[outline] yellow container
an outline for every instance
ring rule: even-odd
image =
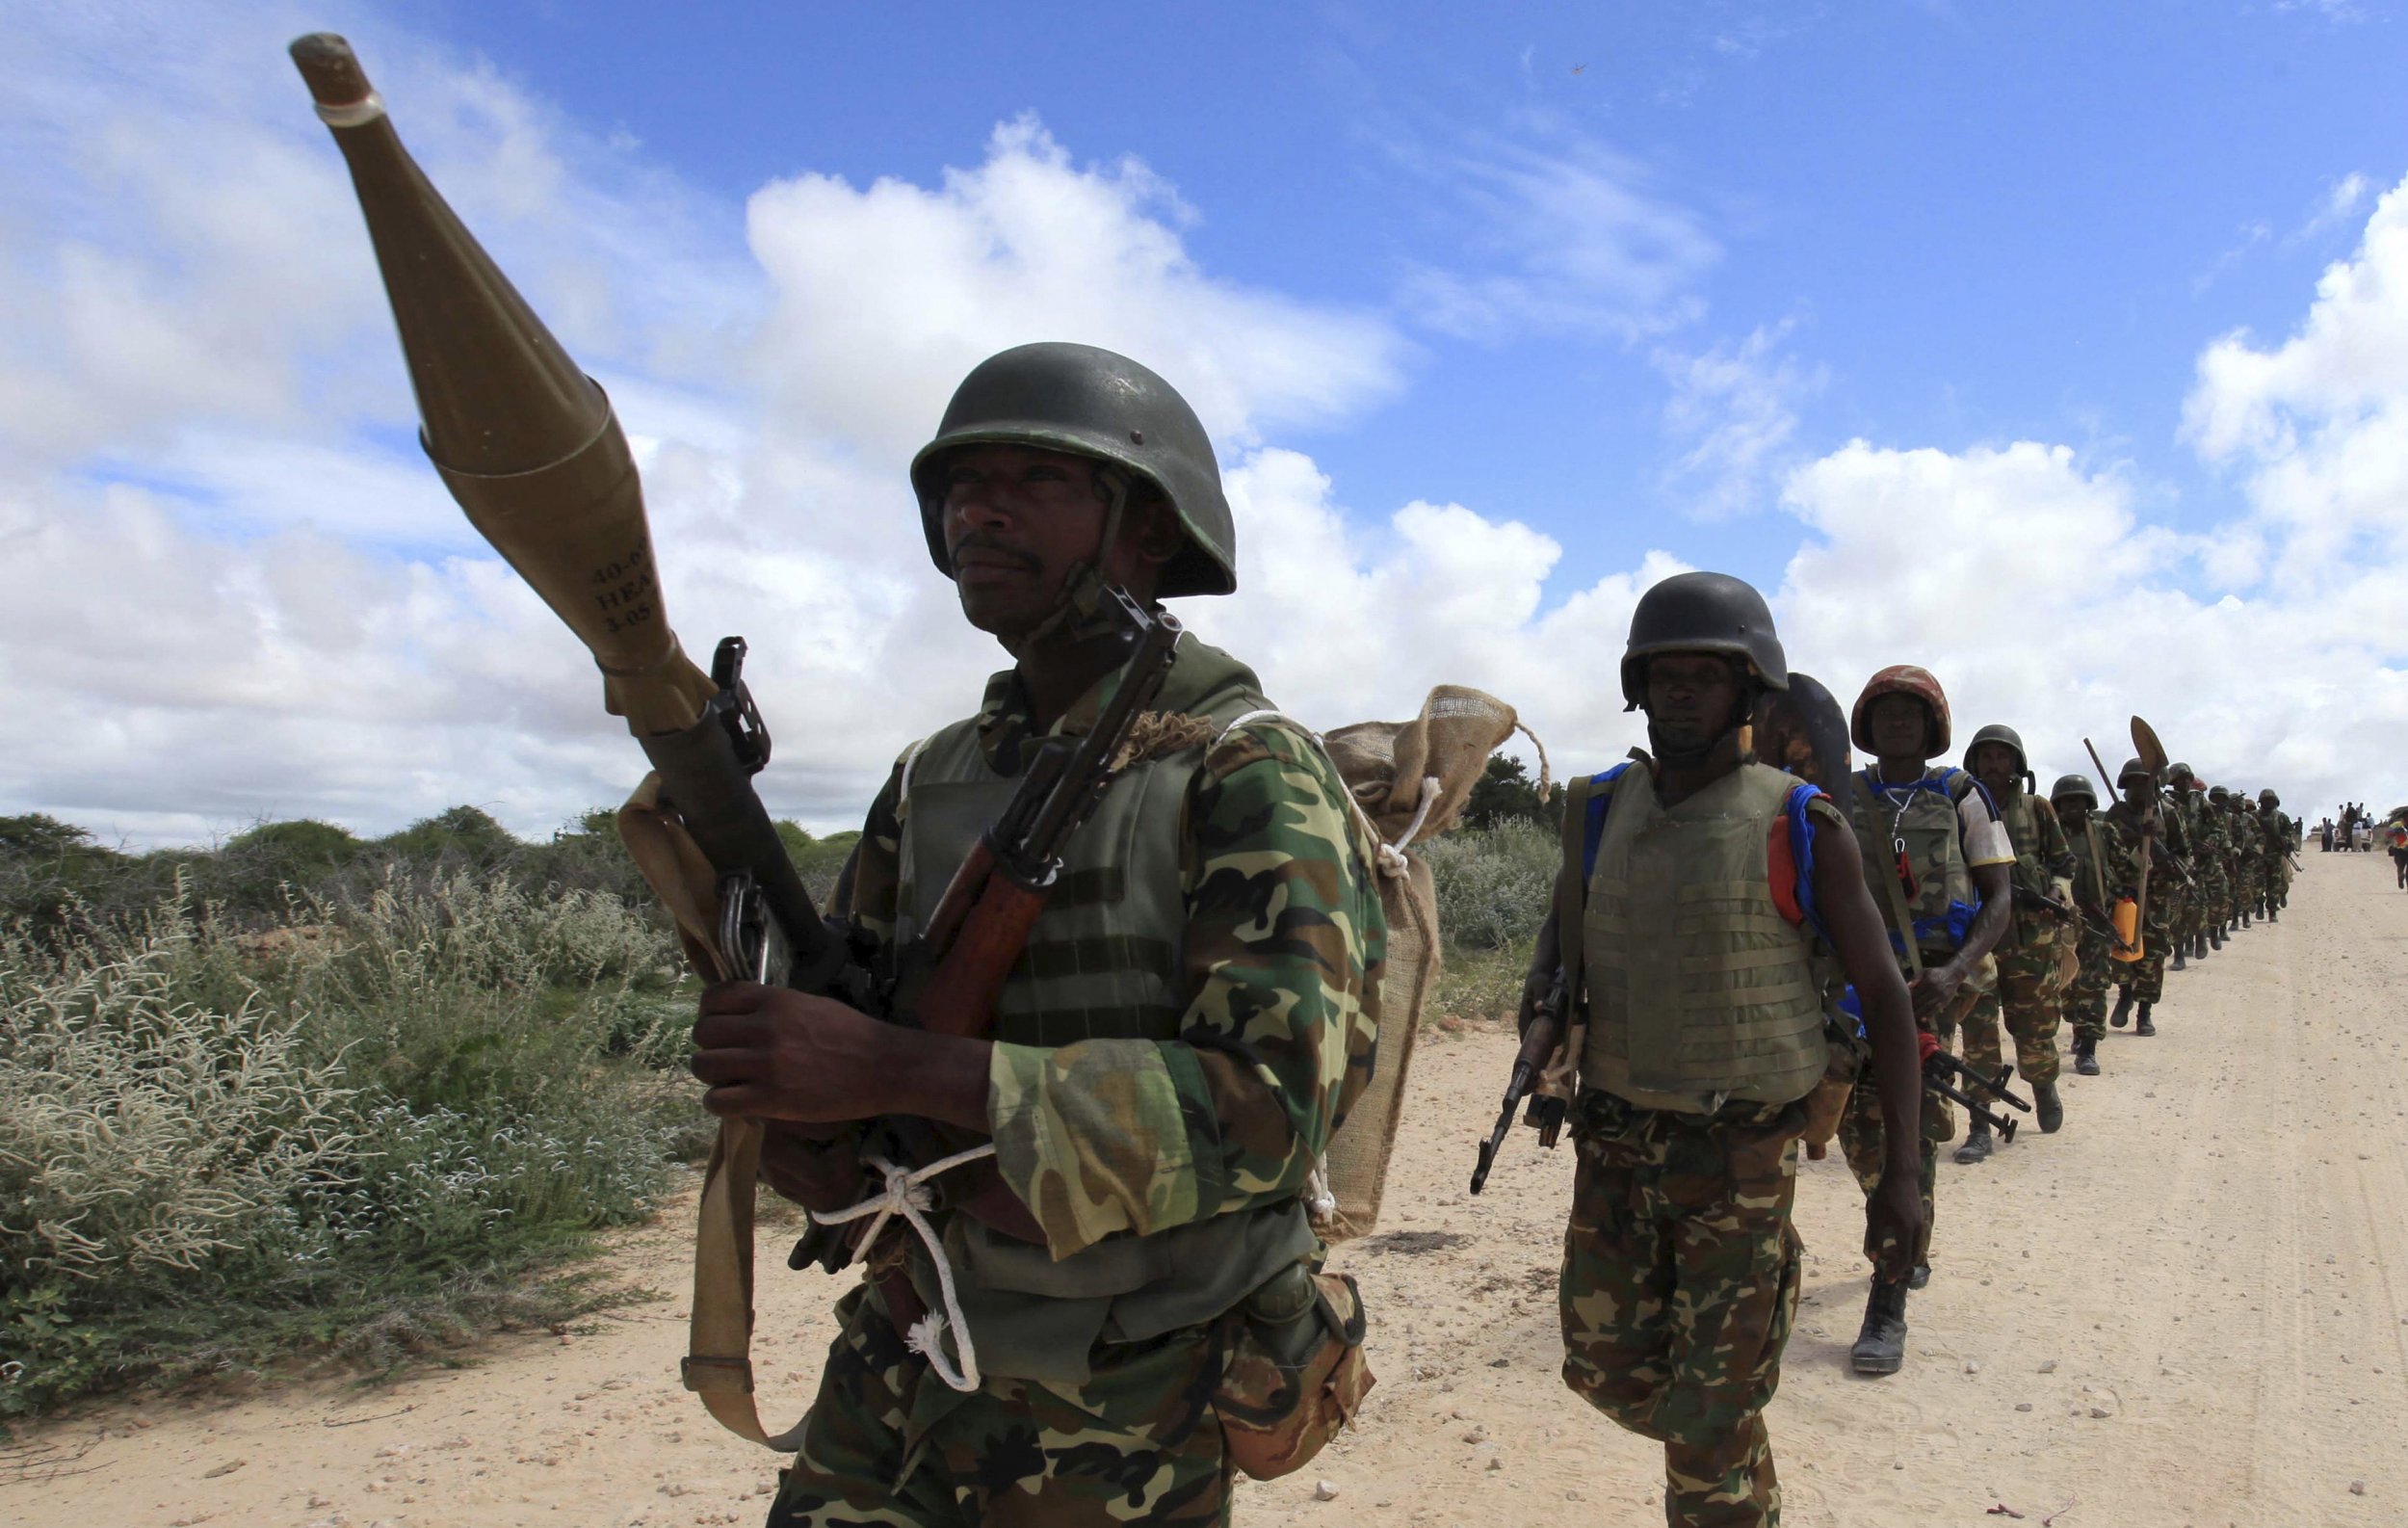
[[[2115,960],[2126,962],[2135,962],[2143,959],[2144,953],[2138,922],[2138,909],[2133,898],[2119,898],[2112,908],[2112,922],[2119,945],[2110,952]]]

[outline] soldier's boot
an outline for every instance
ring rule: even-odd
[[[1987,1160],[1994,1150],[1994,1142],[1991,1128],[1985,1120],[1976,1119],[1973,1122],[1966,1139],[1953,1152],[1953,1160],[1960,1165],[1974,1165]]]
[[[2209,941],[2205,931],[2193,935],[2192,941],[2194,959],[2204,961],[2209,953]]]
[[[1883,1283],[1876,1278],[1872,1284],[1863,1324],[1851,1352],[1851,1366],[1856,1373],[1873,1376],[1891,1375],[1902,1369],[1907,1327],[1904,1317],[1907,1290],[1905,1282]]]
[[[2223,947],[2225,940],[2223,928],[2220,924],[2210,931],[2209,937],[2212,949],[2219,950]]]
[[[1930,1266],[1926,1263],[1919,1263],[1913,1266],[1905,1286],[1910,1290],[1921,1290],[1927,1286],[1931,1276]]]
[[[2054,1081],[2031,1084],[2036,1120],[2042,1133],[2054,1133],[2061,1128],[2064,1118],[2063,1105]]]
[[[2076,1037],[2073,1045],[2076,1070],[2078,1074],[2095,1076],[2100,1074],[2101,1069],[2096,1057],[2096,1040],[2088,1036]]]
[[[2109,1022],[2112,1027],[2122,1028],[2128,1023],[2134,1001],[2133,993],[2130,986],[2119,988],[2119,999],[2109,1016]]]
[[[2271,923],[2279,921],[2280,903],[2269,902],[2265,911],[2265,917],[2267,922]]]
[[[2169,964],[2169,970],[2180,971],[2187,969],[2186,952],[2188,940],[2179,941]]]
[[[2151,1017],[2153,1004],[2143,1002],[2138,1006],[2137,1018],[2134,1028],[2135,1036],[2145,1038],[2154,1036],[2158,1033]]]

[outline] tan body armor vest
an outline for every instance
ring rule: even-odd
[[[1820,978],[1813,961],[1813,933],[1785,919],[1770,892],[1769,843],[1795,777],[1750,762],[1671,807],[1663,806],[1644,770],[1628,771],[1617,783],[1603,825],[1581,924],[1587,1014],[1582,1082],[1651,1109],[1708,1114],[1732,1099],[1781,1105],[1802,1096],[1822,1077],[1828,1062]]]
[[[2019,789],[1994,799],[2016,857],[2010,871],[2010,886],[2054,898],[2057,897],[2056,878],[2050,872],[2040,854],[2047,829],[2037,819],[2045,813],[2054,821],[2054,806]],[[2055,916],[2037,905],[2013,904],[2008,926],[1999,941],[1999,951],[2054,944],[2060,926]]]
[[[1946,767],[1929,770],[1915,788],[1883,786],[1876,766],[1858,773],[1852,803],[1854,823],[1870,889],[1886,921],[1895,925],[1889,889],[1878,877],[1897,884],[1897,842],[1902,840],[1918,885],[1907,902],[1920,949],[1945,960],[1953,955],[1958,942],[1945,931],[1952,905],[1976,908],[1979,901],[1963,850],[1958,810],[1958,777],[1965,791],[1977,788],[1970,776]]]
[[[1209,745],[1199,744],[1130,767],[1068,843],[1060,881],[998,1001],[994,1041],[1053,1048],[1087,1040],[1175,1041],[1193,988],[1183,965],[1185,804]],[[949,1216],[943,1237],[983,1372],[990,1376],[1084,1383],[1095,1341],[1134,1341],[1212,1320],[1318,1246],[1300,1200],[1217,1216],[1148,1236],[1115,1235],[1057,1262],[1046,1248],[1001,1235],[964,1215]],[[986,762],[975,718],[941,728],[912,757],[896,809],[901,828],[897,937],[900,945],[925,931],[957,865],[1019,785]],[[1250,670],[1188,635],[1156,708],[1204,717],[1218,733],[1247,712],[1269,709]],[[924,1299],[937,1307],[932,1270],[916,1254],[911,1272]]]

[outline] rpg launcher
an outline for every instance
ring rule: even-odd
[[[2010,1091],[2006,1084],[2013,1073],[2011,1066],[1993,1078],[1942,1048],[1937,1037],[1927,1032],[1918,1032],[1924,1084],[1939,1093],[1963,1105],[1974,1118],[1989,1125],[2004,1143],[2011,1143],[2019,1124],[2013,1118],[1995,1113],[1972,1093],[1957,1087],[1951,1079],[1961,1079],[1967,1087],[2021,1112],[2029,1113],[2032,1105]]]
[[[347,40],[320,33],[297,40],[289,50],[347,164],[385,286],[422,418],[421,445],[469,521],[585,645],[602,672],[605,709],[624,719],[654,772],[620,814],[620,830],[647,881],[673,915],[694,967],[709,980],[746,979],[838,997],[874,1014],[886,1003],[839,933],[821,917],[752,783],[769,759],[772,740],[743,677],[744,640],[720,642],[708,674],[687,658],[667,619],[637,470],[605,392],[582,372],[453,212],[405,148]],[[1136,722],[1158,698],[1182,628],[1116,591],[1109,611],[1123,643],[1124,667],[1112,699],[1086,737],[1049,743],[1008,807],[951,881],[898,1016],[935,1032],[970,1037],[991,1026],[994,1000],[1057,883],[1063,848],[1124,766]],[[771,1437],[751,1397],[752,1211],[764,1125],[743,1117],[722,1120],[703,1186],[686,1383],[730,1431],[791,1453],[800,1430]],[[986,1163],[970,1164],[947,1200],[1005,1232],[1036,1239],[1035,1222]],[[950,1144],[926,1120],[878,1121],[881,1147],[925,1162]],[[847,1238],[817,1225],[797,1253],[833,1272],[854,1253]],[[900,1330],[921,1314],[910,1284],[899,1270],[878,1282]]]

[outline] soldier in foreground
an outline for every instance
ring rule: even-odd
[[[2237,869],[2233,851],[2234,825],[2229,805],[2230,791],[2223,785],[2210,787],[2199,818],[2200,833],[2193,861],[2201,867],[2210,906],[2208,935],[2211,950],[2221,950],[2234,929]]]
[[[2052,803],[2074,862],[2071,896],[2082,912],[2078,949],[2079,965],[2065,1003],[2065,1016],[2071,1026],[2075,1070],[2081,1075],[2100,1075],[2097,1048],[2106,1032],[2107,991],[2113,980],[2112,935],[2107,911],[2112,901],[2106,879],[2106,853],[2097,822],[2097,797],[2085,776],[2061,776],[2052,788]]]
[[[2170,922],[2172,944],[2169,970],[2186,970],[2191,962],[2204,958],[2204,931],[2207,913],[2207,882],[2203,870],[2201,850],[2204,803],[2196,785],[2195,773],[2187,763],[2176,762],[2168,768],[2166,811],[2175,822],[2177,834],[2187,848],[2192,879],[2184,886]]]
[[[1865,880],[1887,915],[1894,958],[1909,980],[1917,1025],[1947,1044],[1982,989],[1996,981],[1989,953],[2007,926],[2014,850],[1984,789],[1965,771],[1927,763],[1949,751],[1950,732],[1948,699],[1935,677],[1921,668],[1901,664],[1877,672],[1857,698],[1849,724],[1854,744],[1878,761],[1854,777],[1852,809]],[[1953,1112],[1945,1098],[1926,1089],[1922,1109],[1918,1162],[1925,1241],[1909,1279],[1876,1267],[1851,1364],[1861,1374],[1894,1374],[1903,1365],[1906,1293],[1929,1278],[1928,1244],[1935,1216],[1936,1146],[1953,1136]],[[1859,1083],[1841,1123],[1840,1138],[1849,1167],[1869,1198],[1895,1175],[1894,1130]],[[1876,1054],[1871,1063],[1875,1080],[1889,1062]]]
[[[2032,1091],[2036,1121],[2043,1133],[2055,1133],[2063,1123],[2063,1106],[2055,1086],[2060,1067],[2056,1041],[2064,997],[2058,960],[2073,913],[2068,897],[2074,861],[2052,806],[2035,795],[2020,735],[2011,727],[1997,724],[1978,730],[1966,753],[1967,768],[1989,792],[2016,856],[2010,872],[2013,905],[2006,929],[1994,951],[1999,976],[1994,989],[1980,993],[1963,1022],[1964,1060],[1995,1075],[2002,1068],[2002,1018],[2015,1044],[2018,1069]],[[1989,1122],[1976,1114],[1953,1158],[1966,1166],[1987,1160],[1995,1146]]]
[[[2296,825],[2280,808],[2280,798],[2274,790],[2266,787],[2259,794],[2260,817],[2264,827],[2266,872],[2265,910],[2269,922],[2279,921],[2279,913],[2287,904],[2291,876],[2290,858],[2299,837]]]
[[[1314,737],[1270,710],[1251,671],[1185,635],[1159,698],[1151,750],[1107,789],[997,1002],[992,1041],[919,1033],[794,990],[730,983],[705,993],[693,1066],[713,1110],[798,1122],[772,1134],[763,1174],[783,1195],[826,1213],[865,1197],[857,1135],[829,1125],[903,1115],[994,1140],[995,1184],[948,1183],[939,1220],[967,1333],[932,1327],[904,1305],[945,1308],[939,1269],[920,1245],[872,1249],[870,1276],[838,1302],[841,1329],[770,1520],[774,1525],[1226,1521],[1233,1475],[1222,1426],[1224,1353],[1251,1336],[1296,1356],[1362,1328],[1310,1275],[1320,1250],[1299,1197],[1329,1134],[1369,1073],[1384,933],[1367,835]],[[1015,659],[988,682],[979,710],[908,750],[872,806],[851,884],[851,929],[883,973],[909,984],[915,947],[955,867],[1050,740],[1080,734],[1115,680],[1121,648],[1102,617],[1114,590],[1141,603],[1234,588],[1233,528],[1208,438],[1177,392],[1135,361],[1084,346],[1042,344],[1004,352],[972,371],[911,468],[930,558],[955,583],[964,616]],[[929,1348],[950,1342],[983,1377],[966,1392],[932,1371]]]
[[[1556,935],[1540,959],[1569,995],[1580,1084],[1571,1117],[1579,1158],[1559,1291],[1567,1384],[1625,1428],[1665,1444],[1667,1523],[1684,1526],[1777,1524],[1781,1499],[1765,1422],[1798,1298],[1801,1247],[1791,1221],[1805,1098],[1826,1071],[1825,1001],[1841,973],[1855,986],[1879,1067],[1877,1108],[1891,1145],[1868,1210],[1868,1248],[1901,1289],[1921,1238],[1914,1139],[1921,1086],[1912,1014],[1845,819],[1819,790],[1754,759],[1746,723],[1761,691],[1788,687],[1787,667],[1764,599],[1747,584],[1702,571],[1659,582],[1637,603],[1620,673],[1627,705],[1647,713],[1650,755],[1576,784],[1569,802]]]
[[[2123,962],[2118,1002],[2109,1016],[2109,1024],[2119,1029],[2132,1019],[2136,1036],[2154,1037],[2153,1008],[2161,1001],[2170,930],[2170,910],[2156,887],[2160,878],[2171,877],[2171,856],[2161,841],[2163,824],[2149,806],[2158,789],[2154,774],[2140,759],[2129,759],[2118,774],[2119,800],[2101,817],[2101,828],[2107,853],[2107,876],[2112,899],[2140,898],[2143,859],[2151,863],[2149,894],[2140,909],[2140,956]]]

